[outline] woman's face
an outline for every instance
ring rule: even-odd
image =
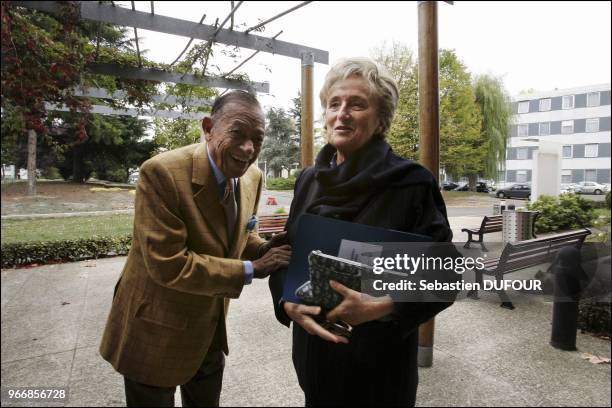
[[[328,142],[338,150],[337,160],[338,164],[345,160],[355,151],[364,145],[376,134],[382,132],[382,126],[379,117],[377,103],[371,95],[367,81],[361,77],[355,76],[337,82],[331,87],[325,112],[325,120]]]

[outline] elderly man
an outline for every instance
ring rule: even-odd
[[[264,115],[256,98],[245,92],[231,92],[215,101],[210,116],[201,121],[206,143],[192,145],[157,155],[142,165],[136,196],[133,242],[123,271],[116,286],[112,305],[99,352],[124,377],[127,406],[173,406],[175,389],[180,384],[183,406],[218,406],[224,365],[224,354],[228,353],[225,319],[230,298],[237,298],[253,278],[265,278],[271,273],[287,266],[290,256],[290,246],[283,245],[284,233],[267,242],[258,237],[255,225],[257,208],[263,184],[261,172],[252,165],[260,151],[264,134]]]

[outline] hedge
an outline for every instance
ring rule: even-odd
[[[592,333],[598,335],[611,336],[611,316],[612,318],[610,300],[608,297],[608,301],[604,301],[591,298],[581,299],[579,305],[578,328]]]
[[[267,181],[266,188],[269,190],[293,190],[295,185],[296,177],[291,177],[289,178],[268,178]]]
[[[29,264],[43,264],[53,262],[69,262],[102,257],[124,255],[128,253],[132,239],[131,235],[112,237],[105,236],[74,240],[29,242],[21,242],[5,244],[1,246],[1,262],[2,268],[21,266]]]

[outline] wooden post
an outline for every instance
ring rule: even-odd
[[[418,1],[418,26],[419,34],[418,39],[419,47],[418,51],[419,81],[419,131],[420,135],[419,150],[419,159],[421,164],[431,171],[435,178],[439,179],[439,91],[438,68],[437,1]],[[419,342],[418,363],[420,367],[430,367],[433,362],[434,318],[419,327]]]
[[[28,184],[27,196],[35,196],[37,192],[36,189],[36,159],[37,137],[36,131],[32,129],[28,129],[28,149],[27,170]]]
[[[301,120],[301,167],[303,168],[314,165],[313,138],[313,80],[314,58],[313,54],[309,52],[303,52],[301,62],[301,83],[302,87],[301,92],[302,101]]]

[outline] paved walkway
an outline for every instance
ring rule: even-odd
[[[549,346],[552,305],[534,300],[518,303],[514,312],[500,308],[496,296],[485,293],[480,301],[466,300],[458,302],[436,318],[434,367],[420,369],[419,406],[610,406],[610,365],[594,365],[581,357],[581,353],[610,357],[610,342],[584,334],[577,334],[578,352],[563,352]],[[2,336],[1,387],[69,387],[68,406],[120,406],[125,404],[122,379],[98,354],[100,338],[111,303],[113,289],[126,257],[106,259],[14,270],[1,270]],[[227,406],[264,405],[303,406],[304,402],[291,362],[291,331],[275,321],[266,281],[256,280],[252,286],[245,288],[242,297],[231,304],[228,325],[230,347],[220,404]],[[481,217],[459,217],[451,219],[455,230],[478,224]],[[20,405],[3,397],[2,406]]]

